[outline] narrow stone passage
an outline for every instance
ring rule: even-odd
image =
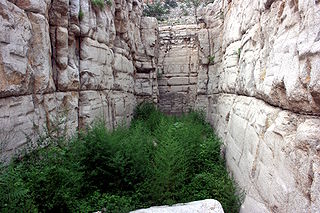
[[[145,101],[154,102],[165,113],[177,115],[192,109],[200,109],[204,111],[214,130],[224,143],[223,150],[230,173],[247,193],[241,212],[320,212],[320,206],[320,57],[320,1],[302,0],[218,0],[199,7],[194,16],[180,15],[189,11],[177,8],[167,21],[157,23],[155,18],[143,16],[144,4],[142,0],[126,0],[102,1],[104,7],[99,7],[90,0],[33,1],[29,0],[0,0],[0,142],[1,159],[7,160],[22,147],[35,141],[44,131],[60,127],[70,136],[80,130],[91,126],[96,119],[102,119],[110,130],[125,122],[129,126],[136,104]]]
[[[178,114],[186,111],[190,108],[203,109],[216,132],[224,142],[224,153],[229,169],[241,187],[246,190],[246,197],[241,212],[297,212],[319,212],[320,180],[320,159],[319,150],[320,125],[317,83],[319,79],[319,41],[316,37],[320,30],[319,25],[307,24],[308,20],[313,20],[313,23],[319,22],[319,5],[304,1],[297,2],[279,1],[272,1],[265,3],[261,1],[214,1],[216,2],[198,10],[199,17],[196,24],[183,19],[167,23],[159,28],[159,39],[160,43],[158,67],[161,71],[158,79],[159,89],[159,106],[164,112]]]

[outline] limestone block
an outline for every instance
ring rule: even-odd
[[[52,1],[50,9],[49,14],[50,25],[55,26],[61,26],[67,28],[68,26],[68,22],[69,0],[54,0],[56,1]]]
[[[96,27],[97,33],[96,31],[97,36],[97,40],[101,43],[109,44],[109,46],[112,46],[112,42],[114,41],[116,34],[112,9],[107,6],[106,5],[106,10],[101,12],[98,12],[96,15],[96,19],[97,29]]]
[[[223,11],[225,12],[224,19],[224,30],[225,30],[224,34],[223,43],[223,47],[225,47],[229,45],[229,44],[233,42],[241,39],[241,19],[238,18],[241,17],[241,10],[239,10],[238,5],[242,2],[229,2],[228,4],[229,10],[227,9]]]
[[[72,29],[68,29],[61,27],[51,27],[50,29],[52,46],[54,46],[52,56],[53,54],[53,68],[56,78],[56,83],[60,91],[74,90],[78,89],[80,84],[79,75],[79,48],[78,44],[80,40],[76,39],[77,32],[72,31]]]
[[[80,128],[86,128],[87,126],[91,127],[94,123],[100,120],[105,122],[107,128],[112,129],[119,125],[124,124],[129,124],[131,120],[133,115],[133,111],[136,105],[136,101],[134,95],[132,94],[115,91],[103,90],[105,91],[84,91],[80,92],[79,109],[79,122]]]
[[[79,20],[80,4],[80,0],[69,0],[69,15],[70,13],[69,22],[69,31],[70,31],[76,34],[80,34]]]
[[[209,55],[210,57],[212,53],[211,52],[212,45],[209,39],[209,33],[207,29],[202,29],[198,32],[199,48],[200,52],[199,53],[199,59],[202,64],[208,64],[209,62]]]
[[[44,128],[46,129],[46,133],[53,134],[50,136],[55,137],[65,133],[69,136],[73,135],[77,129],[78,123],[78,117],[77,113],[78,103],[78,93],[74,92],[69,92],[67,93],[56,93],[32,96],[32,95],[4,98],[0,99],[0,109],[1,129],[0,133],[1,149],[5,156],[11,156],[23,146],[27,144],[31,147],[34,142],[41,136],[48,137],[45,133]],[[59,131],[55,130],[59,127]]]
[[[261,202],[257,201],[255,197],[247,196],[246,197],[241,207],[240,212],[241,213],[251,212],[262,213],[268,213],[269,211]]]
[[[185,96],[189,95],[187,94],[189,90],[190,91],[192,87],[193,86],[185,85],[182,86],[178,85],[172,85],[174,86],[169,86],[167,90],[169,92],[183,92]]]
[[[241,47],[241,42],[239,41],[232,43],[226,48],[226,52],[224,56],[225,57],[224,66],[224,67],[228,68],[233,67],[238,65],[239,57],[239,50]]]
[[[97,40],[101,43],[109,44],[111,47],[115,39],[116,33],[114,19],[114,11],[113,7],[107,6],[102,10],[93,7],[90,0],[80,0],[80,8],[84,15],[80,26],[82,35],[87,36],[95,40]]]
[[[31,49],[29,53],[29,57],[28,65],[31,66],[32,71],[34,80],[33,84],[33,92],[40,93],[48,92],[52,92],[55,88],[53,80],[53,77],[51,61],[51,47],[49,29],[49,24],[46,18],[42,15],[33,13],[29,13],[28,16],[32,26],[32,34],[33,34],[30,45]]]
[[[146,53],[149,57],[150,56],[154,57],[155,55],[156,50],[155,49],[158,37],[158,23],[155,17],[142,17],[141,22],[141,27],[140,25],[141,31],[141,40],[142,40],[146,50]]]
[[[74,90],[78,89],[80,84],[79,67],[79,56],[78,54],[79,50],[78,41],[73,34],[65,28],[61,27],[51,27],[51,34],[52,44],[55,46],[53,54],[54,61],[53,62],[53,68],[56,74],[58,89],[61,91]],[[71,33],[71,35],[68,34]]]
[[[198,74],[197,78],[190,78],[190,83],[197,83],[197,93],[200,94],[207,94],[208,88],[208,73],[209,67],[205,65],[200,65],[198,70]]]
[[[30,12],[27,17],[23,10],[20,9],[9,2],[1,2],[4,13],[2,17],[4,18],[1,22],[3,29],[3,34],[1,34],[0,62],[1,76],[1,97],[11,95],[24,94],[33,92],[40,93],[53,91],[54,87],[51,65],[51,52],[49,32],[49,25],[46,18],[43,15]]]
[[[116,72],[114,76],[114,86],[113,84],[114,89],[121,90],[128,92],[129,92],[133,93],[134,89],[134,79],[132,75],[132,74],[125,73],[121,72]]]
[[[241,20],[240,18],[241,26],[241,32],[246,32],[247,30],[258,22],[260,17],[259,6],[260,2],[258,1],[254,1],[254,2],[249,0],[245,0],[240,3],[242,4],[237,5],[238,9],[237,11],[241,11],[242,15]]]
[[[180,204],[176,204],[172,206],[165,206],[151,207],[147,209],[143,209],[132,211],[132,213],[190,213],[194,212],[211,213],[222,213],[224,212],[222,207],[218,200],[208,199],[206,200],[189,202],[189,203]]]
[[[112,51],[109,47],[104,44],[100,43],[89,38],[84,38],[83,42],[81,42],[80,68],[81,82],[81,89],[105,89],[112,88],[113,82],[113,78],[112,63],[114,59],[114,55]]]
[[[168,81],[168,85],[185,85],[189,84],[189,78],[187,77],[171,77],[173,78],[169,78]]]
[[[112,104],[109,96],[110,96],[109,92],[105,91],[82,91],[81,93],[80,91],[79,102],[79,127],[80,129],[84,129],[87,127],[92,127],[93,124],[94,126],[94,122],[103,121],[104,121],[107,127],[107,128],[112,129],[113,125],[113,120],[114,118]]]
[[[128,15],[129,15],[125,9],[126,8],[122,8],[120,9],[116,8],[115,20],[115,24],[116,32],[122,33],[126,33],[129,27],[129,24],[128,19],[129,19]]]
[[[318,199],[320,195],[320,191],[319,187],[320,183],[320,167],[319,158],[318,161],[313,163],[312,167],[313,179],[311,187],[311,211],[315,212],[319,210],[320,203],[319,199]]]
[[[318,193],[314,186],[310,181],[310,176],[315,177],[313,166],[319,162],[316,152],[318,144],[319,130],[319,119],[311,116],[299,115],[270,106],[264,102],[253,98],[234,95],[218,95],[210,104],[210,98],[208,105],[213,108],[210,116],[216,119],[213,126],[215,127],[218,134],[224,141],[226,148],[226,158],[228,167],[232,172],[239,185],[249,190],[246,200],[243,206],[243,212],[247,209],[256,209],[255,212],[264,212],[264,209],[272,208],[276,211],[283,212],[293,211],[295,209],[301,209],[301,212],[307,212],[311,207],[316,205],[317,201],[313,199]],[[307,193],[311,196],[311,201],[305,196]]]
[[[44,127],[51,135],[52,133],[51,137],[63,136],[63,134],[67,134],[65,136],[69,137],[73,136],[78,129],[78,106],[79,96],[78,92],[56,92],[56,93],[41,95],[37,95],[35,101],[35,108],[37,112],[38,126],[40,132]],[[39,133],[43,135],[43,132]]]
[[[156,67],[154,62],[153,64],[153,61],[142,62],[140,61],[135,61],[134,64],[138,72],[149,72],[150,70],[154,70]]]
[[[50,0],[8,0],[10,1],[16,5],[20,8],[28,12],[39,13],[46,16],[46,18],[48,14],[48,10],[51,2]]]
[[[30,136],[30,138],[33,138],[34,130],[33,128],[35,120],[35,109],[32,96],[28,95],[29,96],[25,96],[2,98],[0,100],[0,120],[1,118],[0,127],[0,131],[1,153],[5,155],[1,157],[6,158],[14,153],[17,148],[27,143],[27,136]]]
[[[152,81],[149,79],[145,79],[139,78],[141,79],[136,79],[135,84],[135,94],[140,95],[151,95],[153,94],[153,90],[152,86],[153,88]]]
[[[320,29],[319,25],[320,19],[319,10],[320,12],[319,6],[317,2],[307,1],[300,1],[296,6],[301,14],[303,14],[303,17],[301,25],[304,26],[302,27],[298,37],[298,41],[297,45],[298,53],[300,57],[308,54],[314,54],[319,53],[320,49]]]
[[[58,67],[62,69],[66,69],[68,65],[68,29],[63,27],[57,27],[56,30],[55,40],[56,40],[56,62]]]
[[[131,60],[130,62],[125,56],[116,53],[115,55],[114,53],[114,62],[113,67],[115,71],[123,72],[125,73],[132,74],[134,70],[133,64]]]
[[[114,126],[125,125],[129,125],[133,117],[133,113],[134,109],[136,106],[136,99],[134,95],[130,93],[125,93],[117,91],[114,91],[111,95],[111,100],[113,104],[114,114],[115,115]]]
[[[0,3],[1,12],[0,21],[0,74],[0,97],[4,97],[12,95],[25,94],[29,88],[28,86],[31,81],[31,70],[29,65],[28,67],[28,53],[32,35],[32,26],[25,12],[13,4],[5,0],[1,0]]]

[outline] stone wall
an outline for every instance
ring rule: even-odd
[[[197,34],[199,27],[195,24],[190,25],[163,26],[159,28],[159,53],[157,75],[158,75],[159,95],[159,107],[161,111],[170,114],[178,114],[189,111],[188,109],[194,108],[197,90],[197,84],[199,64],[198,61],[198,47]]]
[[[46,129],[50,131],[57,125],[68,130],[69,135],[90,124],[97,118],[103,119],[110,129],[123,122],[130,123],[135,105],[144,100],[158,102],[160,109],[170,114],[179,114],[191,108],[200,108],[206,111],[208,120],[224,143],[224,152],[228,167],[235,179],[247,193],[241,212],[320,212],[320,206],[320,49],[320,2],[313,0],[219,0],[198,11],[199,20],[187,19],[188,25],[161,25],[159,32],[156,19],[142,17],[142,0],[117,0],[101,9],[93,7],[90,0],[0,0],[0,132],[1,152],[8,155],[26,143],[27,139],[33,141]]]
[[[266,0],[253,1],[247,0],[219,0],[199,10],[198,24],[160,26],[159,72],[158,76],[160,109],[167,113],[178,114],[190,108],[204,109],[212,126],[224,143],[224,153],[228,167],[235,179],[246,192],[246,198],[240,212],[320,212],[320,105],[319,98],[320,86],[320,5],[319,1],[303,0],[296,1]]]
[[[197,106],[206,109],[208,118],[225,145],[225,155],[228,167],[237,181],[245,190],[247,195],[241,212],[320,212],[320,117],[319,89],[320,65],[320,2],[308,0],[290,1],[278,0],[266,1],[234,0],[232,1],[218,1],[202,10],[203,18],[207,28],[216,34],[208,38],[213,44],[215,60],[214,64],[209,66],[207,92],[208,96],[197,96]]]
[[[44,129],[51,130],[56,125],[67,129],[70,136],[79,129],[91,124],[97,118],[105,120],[108,127],[112,128],[121,122],[130,122],[135,104],[146,99],[157,102],[157,85],[155,69],[158,27],[155,18],[141,18],[142,12],[142,0],[129,1],[121,0],[112,1],[112,5],[107,5],[103,8],[99,8],[92,5],[90,0],[0,0],[0,139],[3,156],[12,154],[15,150],[27,142],[27,138],[32,140],[44,133]]]

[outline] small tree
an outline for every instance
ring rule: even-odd
[[[194,10],[194,14],[197,18],[197,10],[199,6],[204,4],[205,5],[210,4],[208,3],[212,3],[215,1],[213,0],[184,0],[184,1],[188,7],[192,7]]]
[[[194,14],[197,18],[197,11],[198,7],[201,5],[201,0],[185,0],[185,2],[188,7],[192,7],[194,10]]]
[[[169,9],[164,7],[164,6],[160,0],[156,0],[151,3],[152,4],[147,4],[147,7],[144,9],[143,14],[144,16],[148,16],[157,18],[158,20],[162,20],[162,16],[169,13]]]

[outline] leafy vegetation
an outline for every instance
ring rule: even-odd
[[[209,65],[213,65],[215,61],[215,56],[212,55],[211,57],[211,55],[208,57]]]
[[[105,5],[105,4],[104,0],[91,0],[92,5],[96,7],[100,7],[98,8],[103,9]]]
[[[79,22],[80,21],[82,21],[84,16],[84,12],[80,9],[78,15]]]
[[[189,8],[193,8],[194,12],[194,16],[198,17],[197,16],[197,12],[198,8],[202,5],[207,5],[211,3],[214,3],[215,0],[183,0],[183,1],[186,5]]]
[[[201,5],[202,1],[200,0],[185,0],[185,2],[187,6],[187,7],[192,8],[193,8],[194,12],[194,15],[197,16],[197,10],[200,5]]]
[[[0,212],[89,212],[101,210],[108,212],[127,212],[134,209],[158,205],[186,202],[202,199],[213,198],[219,200],[226,212],[238,212],[241,200],[232,181],[229,177],[224,165],[224,161],[220,156],[220,142],[214,134],[209,124],[205,122],[203,113],[194,112],[178,117],[165,116],[152,105],[148,104],[142,104],[135,111],[133,120],[129,128],[120,127],[111,132],[106,129],[104,122],[97,122],[93,128],[89,129],[86,133],[80,132],[77,136],[70,140],[60,138],[47,146],[15,159],[9,165],[0,167]],[[48,140],[55,140],[51,136]]]
[[[241,48],[238,48],[237,53],[238,58],[240,59],[241,53]]]
[[[168,7],[159,0],[154,0],[154,1],[146,6],[143,12],[143,16],[155,17],[156,18],[159,20],[163,20],[164,19],[164,15],[169,13],[170,11],[169,7]]]
[[[104,9],[105,5],[106,4],[110,6],[112,6],[112,0],[91,0],[92,5],[95,7],[102,9]]]
[[[177,0],[165,0],[165,6],[168,8],[172,7],[170,8],[174,8],[178,7],[178,5],[176,1]]]

